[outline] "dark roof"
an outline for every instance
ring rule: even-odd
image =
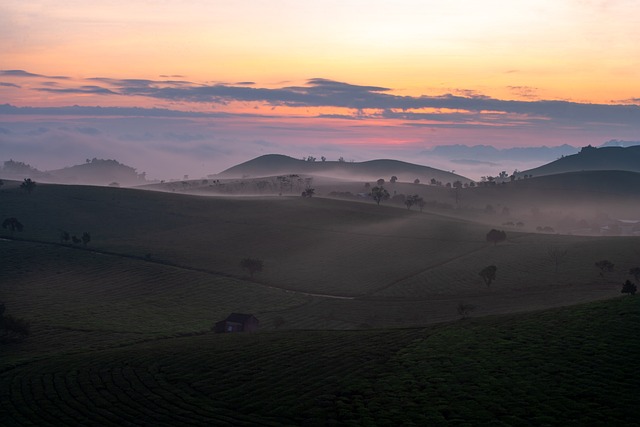
[[[233,313],[232,313],[224,320],[227,321],[241,323],[243,323],[248,320],[252,317],[255,317],[251,314]]]

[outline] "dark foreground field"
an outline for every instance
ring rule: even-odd
[[[527,314],[486,317],[422,328],[357,331],[294,331],[266,332],[249,335],[211,335],[163,339],[107,349],[54,356],[14,366],[5,366],[0,374],[0,419],[3,425],[112,425],[117,426],[140,425],[166,426],[185,425],[510,425],[637,425],[640,341],[637,326],[640,321],[640,298],[622,297],[608,301]]]

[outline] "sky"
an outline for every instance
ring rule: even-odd
[[[592,0],[420,0],[336,0],[316,1],[286,0],[127,0],[96,1],[3,0],[0,4],[0,161],[12,158],[45,170],[81,163],[87,158],[113,158],[147,173],[150,178],[168,179],[186,174],[196,177],[218,172],[237,163],[268,153],[360,161],[378,158],[394,158],[451,170],[453,164],[429,155],[431,148],[444,145],[491,145],[499,148],[601,144],[609,140],[640,141],[640,8],[637,0],[602,1]],[[499,170],[457,170],[457,174],[497,174]],[[515,165],[497,163],[490,167],[502,170]]]

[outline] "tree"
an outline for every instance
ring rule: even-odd
[[[315,189],[311,188],[306,188],[301,194],[302,197],[305,198],[310,198],[314,195],[315,191]]]
[[[241,268],[246,269],[249,273],[251,278],[253,278],[254,274],[263,270],[263,261],[259,259],[253,258],[244,258],[240,263]]]
[[[599,276],[604,277],[604,274],[608,272],[613,272],[614,270],[614,264],[607,260],[600,260],[602,261],[595,262],[595,266],[600,270]]]
[[[60,230],[60,236],[59,234],[60,239],[60,243],[67,243],[70,239],[71,238],[69,232],[68,232],[64,230]]]
[[[626,281],[623,285],[621,292],[621,293],[625,293],[631,295],[635,295],[636,291],[637,291],[637,287],[635,284],[628,280],[626,280]]]
[[[81,237],[81,240],[84,246],[86,247],[86,246],[91,240],[91,238],[90,233],[84,231]]]
[[[395,184],[398,179],[395,175],[390,178],[390,182],[391,184]]]
[[[548,247],[547,252],[548,257],[555,267],[555,273],[557,273],[559,265],[563,262],[567,255],[567,250],[562,250],[558,248]]]
[[[497,268],[495,265],[491,265],[486,267],[480,271],[479,275],[481,276],[485,283],[487,287],[491,287],[490,286],[493,280],[495,280],[496,276]]]
[[[476,308],[474,305],[461,302],[459,302],[457,306],[457,313],[464,318],[467,318],[472,311]]]
[[[486,237],[486,241],[489,242],[493,242],[495,247],[498,243],[506,240],[506,234],[504,231],[500,231],[495,229],[492,229],[487,233]]]
[[[4,304],[0,304],[0,342],[19,341],[30,335],[30,323],[23,319],[14,317],[9,315],[5,316],[4,314],[5,310]]]
[[[371,193],[370,194],[374,201],[379,205],[382,200],[386,200],[390,198],[390,194],[389,193],[384,187],[380,186],[376,186],[371,189]]]
[[[416,194],[415,195],[411,195],[407,196],[404,202],[404,203],[407,207],[407,209],[408,209],[412,208],[410,207],[417,204],[423,199],[421,197]]]
[[[420,179],[416,178],[414,181],[414,184],[420,184]]]
[[[29,178],[25,178],[21,184],[20,183],[20,188],[24,190],[29,194],[34,190],[36,186],[36,182],[32,180]]]
[[[379,186],[383,186],[385,182],[385,180],[381,178],[377,180],[377,185]]]
[[[11,218],[7,218],[3,221],[2,226],[5,229],[10,229],[11,233],[11,237],[12,236],[16,230],[20,232],[24,231],[23,230],[23,224],[18,221],[15,217],[9,217]]]

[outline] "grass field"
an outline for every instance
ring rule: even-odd
[[[416,211],[353,201],[292,197],[207,197],[116,188],[40,185],[29,195],[8,183],[0,192],[0,220],[15,216],[25,225],[22,233],[0,229],[0,297],[10,315],[30,320],[32,333],[24,342],[3,344],[0,362],[0,418],[9,425],[67,424],[71,425],[280,424],[317,424],[324,416],[333,423],[406,425],[476,424],[494,420],[496,425],[576,424],[587,419],[629,421],[628,387],[636,378],[628,358],[637,358],[638,339],[626,337],[639,316],[636,297],[522,316],[518,313],[617,297],[629,269],[640,265],[639,237],[588,237],[508,231],[507,241],[494,246],[484,239],[491,225],[438,210]],[[260,321],[260,333],[249,336],[222,336],[210,334],[212,324],[233,312],[253,313]],[[264,270],[251,279],[238,263],[247,256],[264,260]],[[60,243],[60,229],[77,236],[88,230],[92,238],[88,245]],[[441,326],[424,326],[460,319],[456,306],[461,302],[476,306],[469,319]],[[497,279],[487,288],[478,273],[488,265],[497,265]],[[593,263],[606,258],[615,264],[615,271],[600,275]],[[567,251],[556,266],[550,250]],[[531,396],[531,412],[518,408]],[[557,389],[555,397],[544,397],[547,388]],[[541,371],[551,382],[537,382]],[[583,360],[590,371],[579,371]],[[605,367],[594,366],[604,356]]]
[[[640,298],[622,297],[613,300],[527,314],[484,317],[424,328],[357,331],[289,331],[240,335],[206,335],[172,338],[74,354],[61,354],[4,370],[0,375],[0,417],[6,425],[297,425],[637,425],[637,394],[640,377],[637,368],[637,356],[640,352],[640,335],[633,332],[640,319]]]

